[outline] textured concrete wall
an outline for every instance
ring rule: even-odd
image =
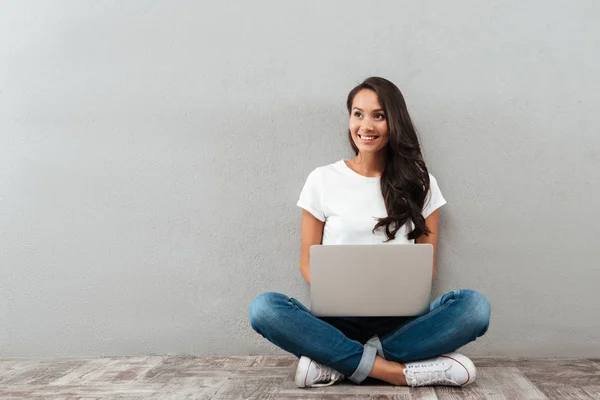
[[[294,204],[311,169],[352,155],[346,136],[345,96],[354,85],[369,75],[385,76],[401,86],[422,139],[426,160],[449,203],[442,210],[436,294],[455,288],[476,288],[488,295],[494,305],[490,333],[464,351],[476,355],[600,356],[600,305],[596,300],[599,280],[599,144],[597,111],[600,105],[599,3],[593,0],[573,2],[438,1],[320,2],[261,1],[232,3],[177,1],[40,1],[1,2],[0,29],[0,356],[61,356],[183,353],[200,355],[284,353],[250,330],[247,304],[261,291],[280,291],[308,303],[308,289],[299,272],[300,211]]]

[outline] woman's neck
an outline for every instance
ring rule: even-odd
[[[350,160],[347,164],[350,168],[359,174],[368,177],[379,177],[382,175],[385,165],[385,159],[378,153],[368,153],[366,154],[359,154],[355,157]]]

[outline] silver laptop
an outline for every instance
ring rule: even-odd
[[[431,298],[433,255],[433,244],[378,244],[376,245],[311,245],[310,250],[310,285],[311,313],[316,316],[413,316],[420,315],[428,311]]]

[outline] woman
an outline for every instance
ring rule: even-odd
[[[391,81],[373,76],[353,89],[346,100],[349,116],[349,140],[357,156],[315,169],[308,177],[297,204],[302,208],[302,235],[300,269],[303,277],[310,284],[309,247],[314,244],[431,243],[434,247],[433,277],[436,271],[435,258],[438,236],[438,222],[439,208],[446,203],[434,177],[429,174],[423,159],[418,139],[401,92]],[[358,384],[371,377],[396,385],[422,386],[427,385],[444,385],[461,386],[472,383],[476,376],[475,366],[468,358],[453,351],[485,334],[489,325],[490,303],[482,294],[473,290],[454,290],[442,295],[431,304],[429,312],[417,317],[316,317],[296,299],[274,292],[262,293],[250,304],[250,322],[254,330],[276,345],[300,358],[296,373],[296,385],[300,387],[327,386],[346,378]]]

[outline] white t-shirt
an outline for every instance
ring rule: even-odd
[[[322,244],[381,244],[387,239],[384,228],[379,228],[372,234],[377,218],[387,217],[387,213],[381,190],[379,177],[365,177],[350,169],[343,160],[317,168],[310,173],[300,195],[297,205],[308,211],[318,219],[325,222]],[[422,215],[426,218],[434,211],[446,203],[433,175],[429,174],[430,182],[430,189],[426,197]],[[399,229],[394,240],[386,243],[393,244],[414,243],[414,240],[408,240],[406,235],[414,229],[413,221],[409,220],[406,224]]]

